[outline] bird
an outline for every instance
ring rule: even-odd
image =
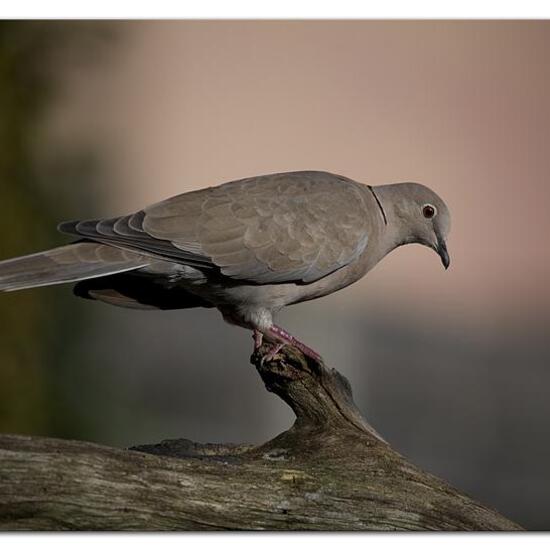
[[[312,170],[276,173],[246,178],[177,195],[125,216],[63,222],[58,225],[58,230],[73,237],[73,242],[42,252],[0,261],[0,292],[73,282],[76,296],[125,308],[167,310],[201,307],[217,308],[226,322],[252,331],[255,351],[267,342],[271,359],[286,345],[294,346],[306,356],[318,361],[323,360],[317,352],[274,323],[274,317],[284,307],[326,296],[358,281],[389,253],[403,245],[416,243],[434,249],[446,270],[451,264],[446,242],[450,227],[450,212],[443,200],[427,186],[412,182],[369,185],[329,172]]]

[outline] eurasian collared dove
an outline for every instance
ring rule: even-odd
[[[419,243],[434,249],[439,255],[445,268],[450,264],[445,242],[450,226],[450,213],[444,202],[429,188],[417,183],[401,183],[372,187],[341,176],[319,171],[301,171],[252,177],[176,196],[148,207],[134,214],[117,218],[67,222],[59,224],[59,230],[80,237],[75,243],[43,252],[0,262],[0,290],[7,291],[76,281],[75,295],[124,307],[147,309],[169,309],[199,307],[217,307],[226,321],[254,331],[255,345],[259,346],[264,336],[278,349],[285,344],[295,345],[306,354],[319,359],[315,352],[273,323],[273,315],[285,306],[324,296],[356,282],[392,250],[404,244]]]

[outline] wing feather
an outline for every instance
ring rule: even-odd
[[[214,269],[231,278],[261,284],[285,282],[312,282],[356,260],[367,245],[371,221],[358,183],[346,178],[324,172],[292,172],[250,178],[176,196],[151,206],[132,215],[104,220],[91,220],[61,224],[61,230],[118,246],[144,251],[161,258],[204,269]]]

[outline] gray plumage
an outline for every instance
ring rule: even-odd
[[[148,207],[134,214],[117,218],[60,223],[59,230],[79,238],[79,242],[41,253],[0,262],[0,290],[7,291],[52,284],[82,281],[74,288],[77,295],[127,307],[159,308],[216,306],[229,322],[266,333],[272,325],[272,314],[287,305],[329,294],[358,280],[389,252],[400,245],[416,242],[431,247],[439,253],[446,267],[449,261],[445,241],[450,225],[449,211],[444,203],[433,191],[419,184],[407,183],[371,187],[334,174],[310,171],[274,174],[249,178],[179,195]]]
[[[5,260],[0,263],[0,290],[7,291],[20,290],[33,287],[64,283],[75,282],[85,279],[100,277],[109,274],[119,273],[144,267],[150,263],[148,259],[125,250],[94,242],[79,242],[22,257]]]

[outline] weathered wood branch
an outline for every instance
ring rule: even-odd
[[[0,436],[0,529],[65,530],[204,530],[208,529],[333,530],[518,530],[517,525],[460,493],[441,480],[418,469],[389,447],[364,420],[353,402],[348,381],[336,371],[306,359],[295,350],[288,348],[271,362],[263,363],[259,353],[252,358],[268,390],[277,394],[291,406],[297,417],[293,427],[262,446],[199,444],[184,440],[176,440],[122,450],[81,442],[8,435]]]

